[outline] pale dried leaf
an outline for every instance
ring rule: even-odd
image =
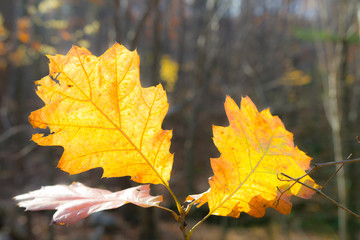
[[[116,192],[111,192],[106,190],[88,187],[80,183],[74,183],[68,186],[62,185],[46,186],[34,191],[14,197],[20,207],[24,207],[27,210],[35,211],[40,210],[57,210],[53,217],[52,223],[57,224],[71,224],[85,218],[91,214],[99,211],[117,208],[123,206],[124,204],[131,203],[145,208],[159,205],[162,200],[162,196],[150,196],[150,185],[143,185]]]

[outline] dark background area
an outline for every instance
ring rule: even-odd
[[[45,55],[66,54],[73,44],[85,47],[98,57],[117,41],[132,50],[137,49],[141,59],[141,82],[144,87],[162,83],[168,92],[169,112],[162,127],[174,130],[171,149],[175,156],[170,185],[181,201],[189,194],[203,192],[209,187],[207,180],[212,174],[209,158],[219,157],[219,153],[212,142],[212,125],[228,125],[223,107],[225,96],[229,95],[239,103],[242,96],[249,96],[260,109],[270,108],[272,114],[280,116],[287,129],[293,133],[297,145],[317,162],[339,161],[345,159],[352,153],[352,158],[359,158],[360,146],[356,139],[359,132],[360,73],[359,68],[359,2],[354,0],[247,0],[171,0],[14,0],[10,1],[0,0],[0,239],[181,239],[180,228],[169,213],[154,209],[143,209],[128,205],[119,209],[97,214],[72,226],[48,226],[53,212],[25,212],[15,204],[11,197],[48,185],[63,184],[80,181],[88,186],[104,188],[114,191],[133,185],[127,178],[101,179],[102,169],[97,169],[71,176],[55,167],[63,150],[59,147],[41,147],[30,141],[33,130],[27,120],[30,113],[44,105],[35,93],[35,81],[48,74],[48,61]],[[294,206],[291,215],[285,216],[269,209],[265,217],[258,219],[242,214],[239,219],[212,217],[195,231],[192,239],[359,239],[359,221],[318,195],[309,200],[293,198]],[[360,210],[359,182],[360,164],[347,165],[323,191],[359,214]],[[335,169],[330,167],[312,174],[313,178],[321,185],[331,176]],[[207,214],[207,207],[191,211],[188,221],[190,226]],[[164,206],[173,207],[168,195],[159,185],[152,190],[165,195]]]

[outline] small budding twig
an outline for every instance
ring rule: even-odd
[[[344,164],[351,163],[360,162],[360,158],[352,159],[348,159],[352,156],[350,155],[347,160],[346,160],[335,162],[315,163],[306,174],[297,178],[293,178],[284,173],[280,173],[280,176],[281,175],[287,178],[288,179],[281,179],[278,175],[278,179],[281,181],[294,181],[291,185],[284,190],[280,190],[278,187],[280,194],[277,200],[276,205],[278,204],[283,194],[287,191],[291,189],[291,187],[298,183],[316,192],[328,200],[335,205],[347,212],[360,219],[360,215],[357,214],[350,210],[344,206],[343,206],[327,195],[323,192],[322,191],[324,188],[329,182],[338,172]],[[319,189],[309,186],[309,185],[302,182],[300,180],[309,175],[313,172],[323,167],[332,166],[337,164],[341,164],[341,165],[335,172],[326,182],[323,187]]]
[[[333,174],[325,183],[322,187],[321,189],[323,190],[328,184],[337,174],[342,168],[343,167],[345,163],[342,163],[344,164],[340,164],[342,165],[338,168],[337,169]],[[353,154],[350,154],[347,159],[348,161],[352,155]]]

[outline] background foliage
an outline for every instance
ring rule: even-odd
[[[43,105],[35,95],[34,81],[48,74],[45,54],[66,53],[73,44],[87,47],[94,55],[100,55],[117,40],[132,50],[136,48],[141,57],[141,80],[145,87],[161,82],[168,91],[170,109],[162,128],[174,130],[171,151],[176,153],[171,184],[177,195],[184,198],[188,193],[202,192],[208,188],[207,177],[212,175],[208,158],[220,156],[212,141],[211,124],[227,125],[223,104],[227,93],[239,103],[241,96],[249,95],[260,109],[270,107],[273,114],[280,116],[288,130],[294,133],[296,144],[317,162],[333,161],[336,156],[345,159],[350,153],[359,158],[359,146],[355,138],[359,131],[358,118],[360,84],[358,66],[359,32],[358,1],[266,0],[238,1],[226,0],[172,0],[79,0],[15,0],[0,2],[0,184],[0,222],[1,236],[7,236],[11,239],[60,239],[70,229],[48,226],[50,213],[33,213],[25,215],[11,199],[14,195],[48,185],[80,180],[92,187],[103,187],[114,190],[131,186],[129,179],[100,179],[102,172],[98,168],[83,174],[71,176],[55,168],[62,149],[38,147],[29,140],[33,131],[27,119],[30,113]],[[221,219],[213,217],[193,235],[193,239],[237,239],[251,235],[253,239],[288,239],[292,237],[315,239],[335,239],[339,225],[341,238],[357,239],[359,224],[353,217],[339,221],[337,208],[318,196],[309,201],[298,201],[291,216],[284,216],[269,210],[263,219],[255,219],[245,214],[238,219]],[[173,226],[166,221],[172,217],[152,209],[141,209],[128,206],[119,210],[105,212],[71,227],[66,239],[87,238],[104,235],[121,239],[167,239],[178,232],[177,225]],[[360,196],[356,188],[359,184],[359,166],[352,165],[345,168],[343,192],[339,192],[335,180],[327,188],[330,195],[340,194],[340,200],[356,212],[360,212]],[[314,177],[320,184],[330,176],[333,169],[318,172]],[[193,213],[194,218],[201,214],[200,210]]]

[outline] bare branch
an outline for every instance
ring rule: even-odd
[[[293,178],[283,173],[280,174],[282,175],[297,183],[298,183],[310,189],[311,189],[319,194],[328,200],[335,205],[347,212],[358,218],[360,218],[360,215],[357,214],[347,208],[343,206],[327,195],[320,190],[322,189],[317,189],[310,186],[300,181],[301,178]],[[288,190],[290,189],[286,189],[286,191]],[[282,193],[283,195],[283,192]]]
[[[25,125],[17,125],[19,126],[12,127],[8,129],[8,130],[1,134],[0,135],[0,143],[3,142],[14,135],[15,135],[20,132],[24,131],[29,130],[29,127]]]
[[[344,164],[340,164],[342,165],[338,168],[337,169],[333,174],[325,183],[322,187],[322,190],[327,186],[329,182],[333,179],[342,168],[343,167],[345,163],[342,163]],[[348,161],[352,155],[353,154],[350,154],[347,159]]]
[[[291,189],[296,183],[298,183],[316,192],[328,200],[335,205],[347,212],[360,219],[360,215],[357,214],[340,204],[330,197],[323,192],[322,191],[324,188],[330,181],[338,172],[345,164],[351,163],[360,162],[360,158],[352,159],[348,159],[352,156],[350,155],[347,160],[339,161],[335,162],[315,163],[306,174],[297,178],[294,178],[284,173],[279,173],[283,176],[287,178],[288,179],[283,179],[278,176],[279,181],[294,181],[291,185],[284,190],[280,190],[278,187],[278,192],[279,190],[280,194],[276,202],[276,206],[278,204],[280,200],[284,193]],[[309,175],[313,172],[320,169],[320,168],[329,166],[338,165],[336,164],[341,164],[341,165],[331,177],[327,181],[322,188],[318,189],[317,189],[306,184],[302,182],[300,180]]]
[[[317,163],[313,164],[313,167],[309,170],[308,174],[312,173],[314,171],[318,170],[320,168],[324,167],[331,166],[339,164],[344,164],[360,162],[360,158],[357,158],[353,159],[344,160],[336,162],[331,162]]]

